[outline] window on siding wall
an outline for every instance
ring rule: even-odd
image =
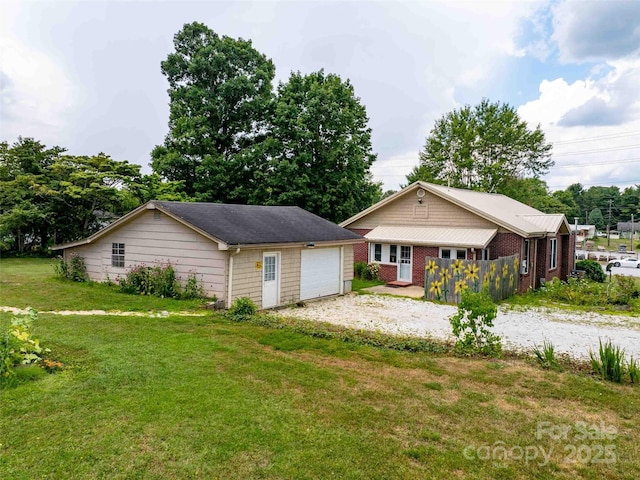
[[[480,259],[483,260],[489,260],[490,258],[490,251],[487,247],[487,249],[482,249],[481,252]]]
[[[455,259],[466,260],[466,253],[467,253],[466,249],[460,249],[440,248],[440,258],[447,259]]]
[[[373,249],[373,261],[377,262],[381,262],[382,260],[382,244],[374,244]]]
[[[390,245],[389,258],[389,262],[392,263],[397,263],[397,245]]]
[[[550,251],[549,266],[549,270],[554,270],[557,266],[557,239],[554,238],[550,240]]]
[[[125,243],[112,243],[112,266],[117,267],[125,267]]]
[[[522,264],[524,267],[523,273],[527,275],[529,271],[529,267],[530,245],[530,240],[526,239],[524,241],[524,247],[523,260]]]

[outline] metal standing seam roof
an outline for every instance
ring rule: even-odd
[[[521,218],[541,229],[548,233],[553,233],[557,232],[561,225],[565,215],[559,214],[538,214],[536,215],[520,215],[520,219]]]
[[[378,226],[365,235],[365,238],[371,242],[420,245],[429,246],[443,246],[475,248],[485,248],[497,233],[497,229],[467,228],[434,227]]]

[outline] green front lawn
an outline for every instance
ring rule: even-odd
[[[217,313],[206,317],[173,316],[161,318],[42,314],[34,332],[69,368],[0,392],[0,479],[53,478],[292,478],[476,478],[592,478],[640,478],[638,415],[640,411],[640,389],[633,385],[613,385],[582,374],[545,371],[519,360],[486,360],[388,350],[229,321]],[[64,292],[72,297],[94,287],[62,283],[53,279],[31,278],[29,260],[22,269],[14,263],[13,279],[20,269],[26,282],[41,282],[61,305]],[[3,262],[2,304],[19,306],[34,302],[34,292],[13,286],[8,289]],[[121,295],[118,310],[133,310],[132,303],[157,300]],[[86,310],[100,303],[99,298],[87,295]],[[505,446],[516,458],[499,460]],[[567,436],[555,439],[556,428],[568,428]],[[526,448],[536,459],[517,456]],[[589,439],[578,438],[585,430],[593,433]],[[551,455],[548,463],[543,460],[541,450]],[[607,428],[607,432],[592,430],[591,425]],[[483,459],[488,450],[497,458]],[[81,301],[68,299],[68,306]]]
[[[37,258],[19,259],[0,259],[0,306],[5,305],[22,308],[30,306],[38,310],[100,310],[139,311],[160,310],[173,311],[192,310],[199,307],[203,302],[166,299],[150,296],[136,296],[121,293],[118,287],[93,282],[77,283],[55,277],[52,259],[41,259]]]

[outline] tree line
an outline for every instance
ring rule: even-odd
[[[112,158],[102,152],[92,156],[69,156],[63,147],[47,147],[34,138],[20,138],[14,143],[0,142],[0,252],[46,251],[49,246],[87,237],[119,216],[151,199],[273,205],[295,205],[338,223],[382,199],[381,185],[373,181],[370,169],[377,156],[373,153],[367,113],[350,82],[322,70],[304,75],[296,71],[274,88],[275,68],[272,61],[253,47],[251,41],[220,36],[202,23],[186,24],[174,37],[174,50],[160,66],[169,83],[169,134],[151,152],[152,175],[141,175],[140,166]],[[552,167],[551,148],[539,125],[531,130],[510,105],[483,99],[477,107],[465,106],[441,116],[427,137],[418,165],[407,177],[408,182],[419,180],[507,195],[548,213],[563,213],[572,221],[574,217],[602,228],[627,220],[640,209],[640,188],[594,187],[585,190],[579,183],[552,193],[541,178]]]
[[[156,146],[151,153],[152,175],[141,175],[140,166],[113,159],[103,153],[91,156],[70,156],[63,147],[47,147],[34,138],[20,138],[14,143],[0,142],[0,251],[20,253],[45,250],[51,245],[76,240],[90,235],[119,216],[151,199],[273,205],[296,205],[335,222],[344,220],[380,199],[381,186],[372,180],[370,168],[376,158],[371,145],[371,133],[366,112],[349,81],[322,70],[306,75],[293,71],[288,80],[274,88],[275,68],[272,61],[253,47],[251,41],[220,36],[202,23],[186,24],[174,37],[174,50],[160,66],[169,83],[169,132],[161,145]]]

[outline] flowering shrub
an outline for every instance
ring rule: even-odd
[[[119,277],[116,279],[123,293],[143,295],[152,295],[163,298],[173,298],[192,299],[205,298],[205,291],[203,285],[197,278],[196,272],[190,272],[185,284],[185,288],[181,289],[174,267],[169,263],[162,265],[149,266],[142,264],[137,265],[130,269],[124,277]]]
[[[66,279],[78,282],[84,282],[89,279],[84,258],[75,253],[72,253],[68,262],[61,256],[57,257],[54,264],[54,269],[57,275]]]
[[[449,319],[456,339],[456,349],[463,354],[470,354],[479,353],[492,356],[500,356],[502,348],[501,338],[490,331],[497,314],[497,308],[486,289],[476,293],[468,288],[461,292],[461,300],[458,306],[458,312]]]

